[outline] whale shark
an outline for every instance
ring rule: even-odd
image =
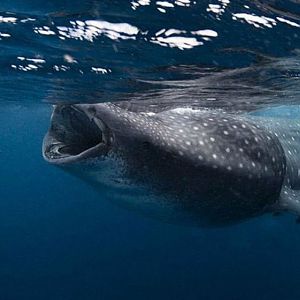
[[[287,117],[282,112],[296,112],[296,105],[291,110],[283,105],[250,112],[233,113],[215,109],[196,108],[187,105],[161,106],[144,105],[143,109],[126,102],[108,102],[94,104],[59,104],[54,106],[49,129],[43,141],[43,157],[50,163],[58,166],[90,183],[113,201],[125,207],[167,222],[207,226],[222,226],[237,223],[267,213],[287,211],[300,215],[300,121],[294,116]]]

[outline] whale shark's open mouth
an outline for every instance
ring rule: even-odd
[[[50,128],[43,141],[43,155],[46,160],[52,163],[60,164],[73,162],[103,154],[107,152],[109,143],[109,131],[104,122],[99,119],[95,119],[91,117],[83,110],[74,105],[61,105],[55,107],[52,115]]]

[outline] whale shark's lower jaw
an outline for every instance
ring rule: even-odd
[[[88,158],[98,156],[106,153],[109,148],[109,131],[106,125],[99,119],[95,119],[89,116],[85,111],[81,110],[76,106],[70,105],[59,105],[61,106],[56,106],[52,114],[50,128],[43,141],[43,148],[42,150],[45,160],[54,164],[63,164],[75,162]]]

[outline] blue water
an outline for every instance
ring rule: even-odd
[[[169,1],[169,6],[150,1],[44,1],[1,1],[0,8],[0,50],[0,88],[1,96],[0,125],[0,299],[247,299],[299,299],[300,295],[300,227],[295,221],[295,216],[288,214],[279,216],[265,215],[234,226],[211,229],[166,224],[123,209],[106,200],[102,193],[62,170],[46,163],[41,156],[42,139],[48,127],[52,103],[77,103],[119,100],[166,102],[183,101],[187,97],[194,99],[197,105],[239,111],[279,104],[299,104],[299,50],[300,5],[295,1]],[[177,29],[177,33],[159,33],[163,29]],[[105,22],[89,28],[91,20]],[[89,30],[101,30],[91,38]],[[133,27],[122,26],[117,29],[112,24],[125,24]],[[199,34],[192,33],[200,30],[212,30]],[[174,35],[174,40],[163,40]],[[66,26],[67,31],[58,29]]]

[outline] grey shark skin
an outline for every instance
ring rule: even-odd
[[[52,116],[50,128],[44,139],[43,146],[43,156],[49,162],[60,166],[98,187],[106,186],[109,197],[120,204],[148,215],[170,222],[207,226],[220,226],[235,223],[274,210],[291,210],[299,212],[296,188],[292,191],[299,180],[291,161],[286,152],[290,150],[282,142],[281,136],[271,122],[263,116],[252,115],[248,116],[225,113],[220,111],[200,110],[181,107],[173,108],[155,113],[130,110],[121,104],[102,103],[95,104],[61,105],[55,106]]]

